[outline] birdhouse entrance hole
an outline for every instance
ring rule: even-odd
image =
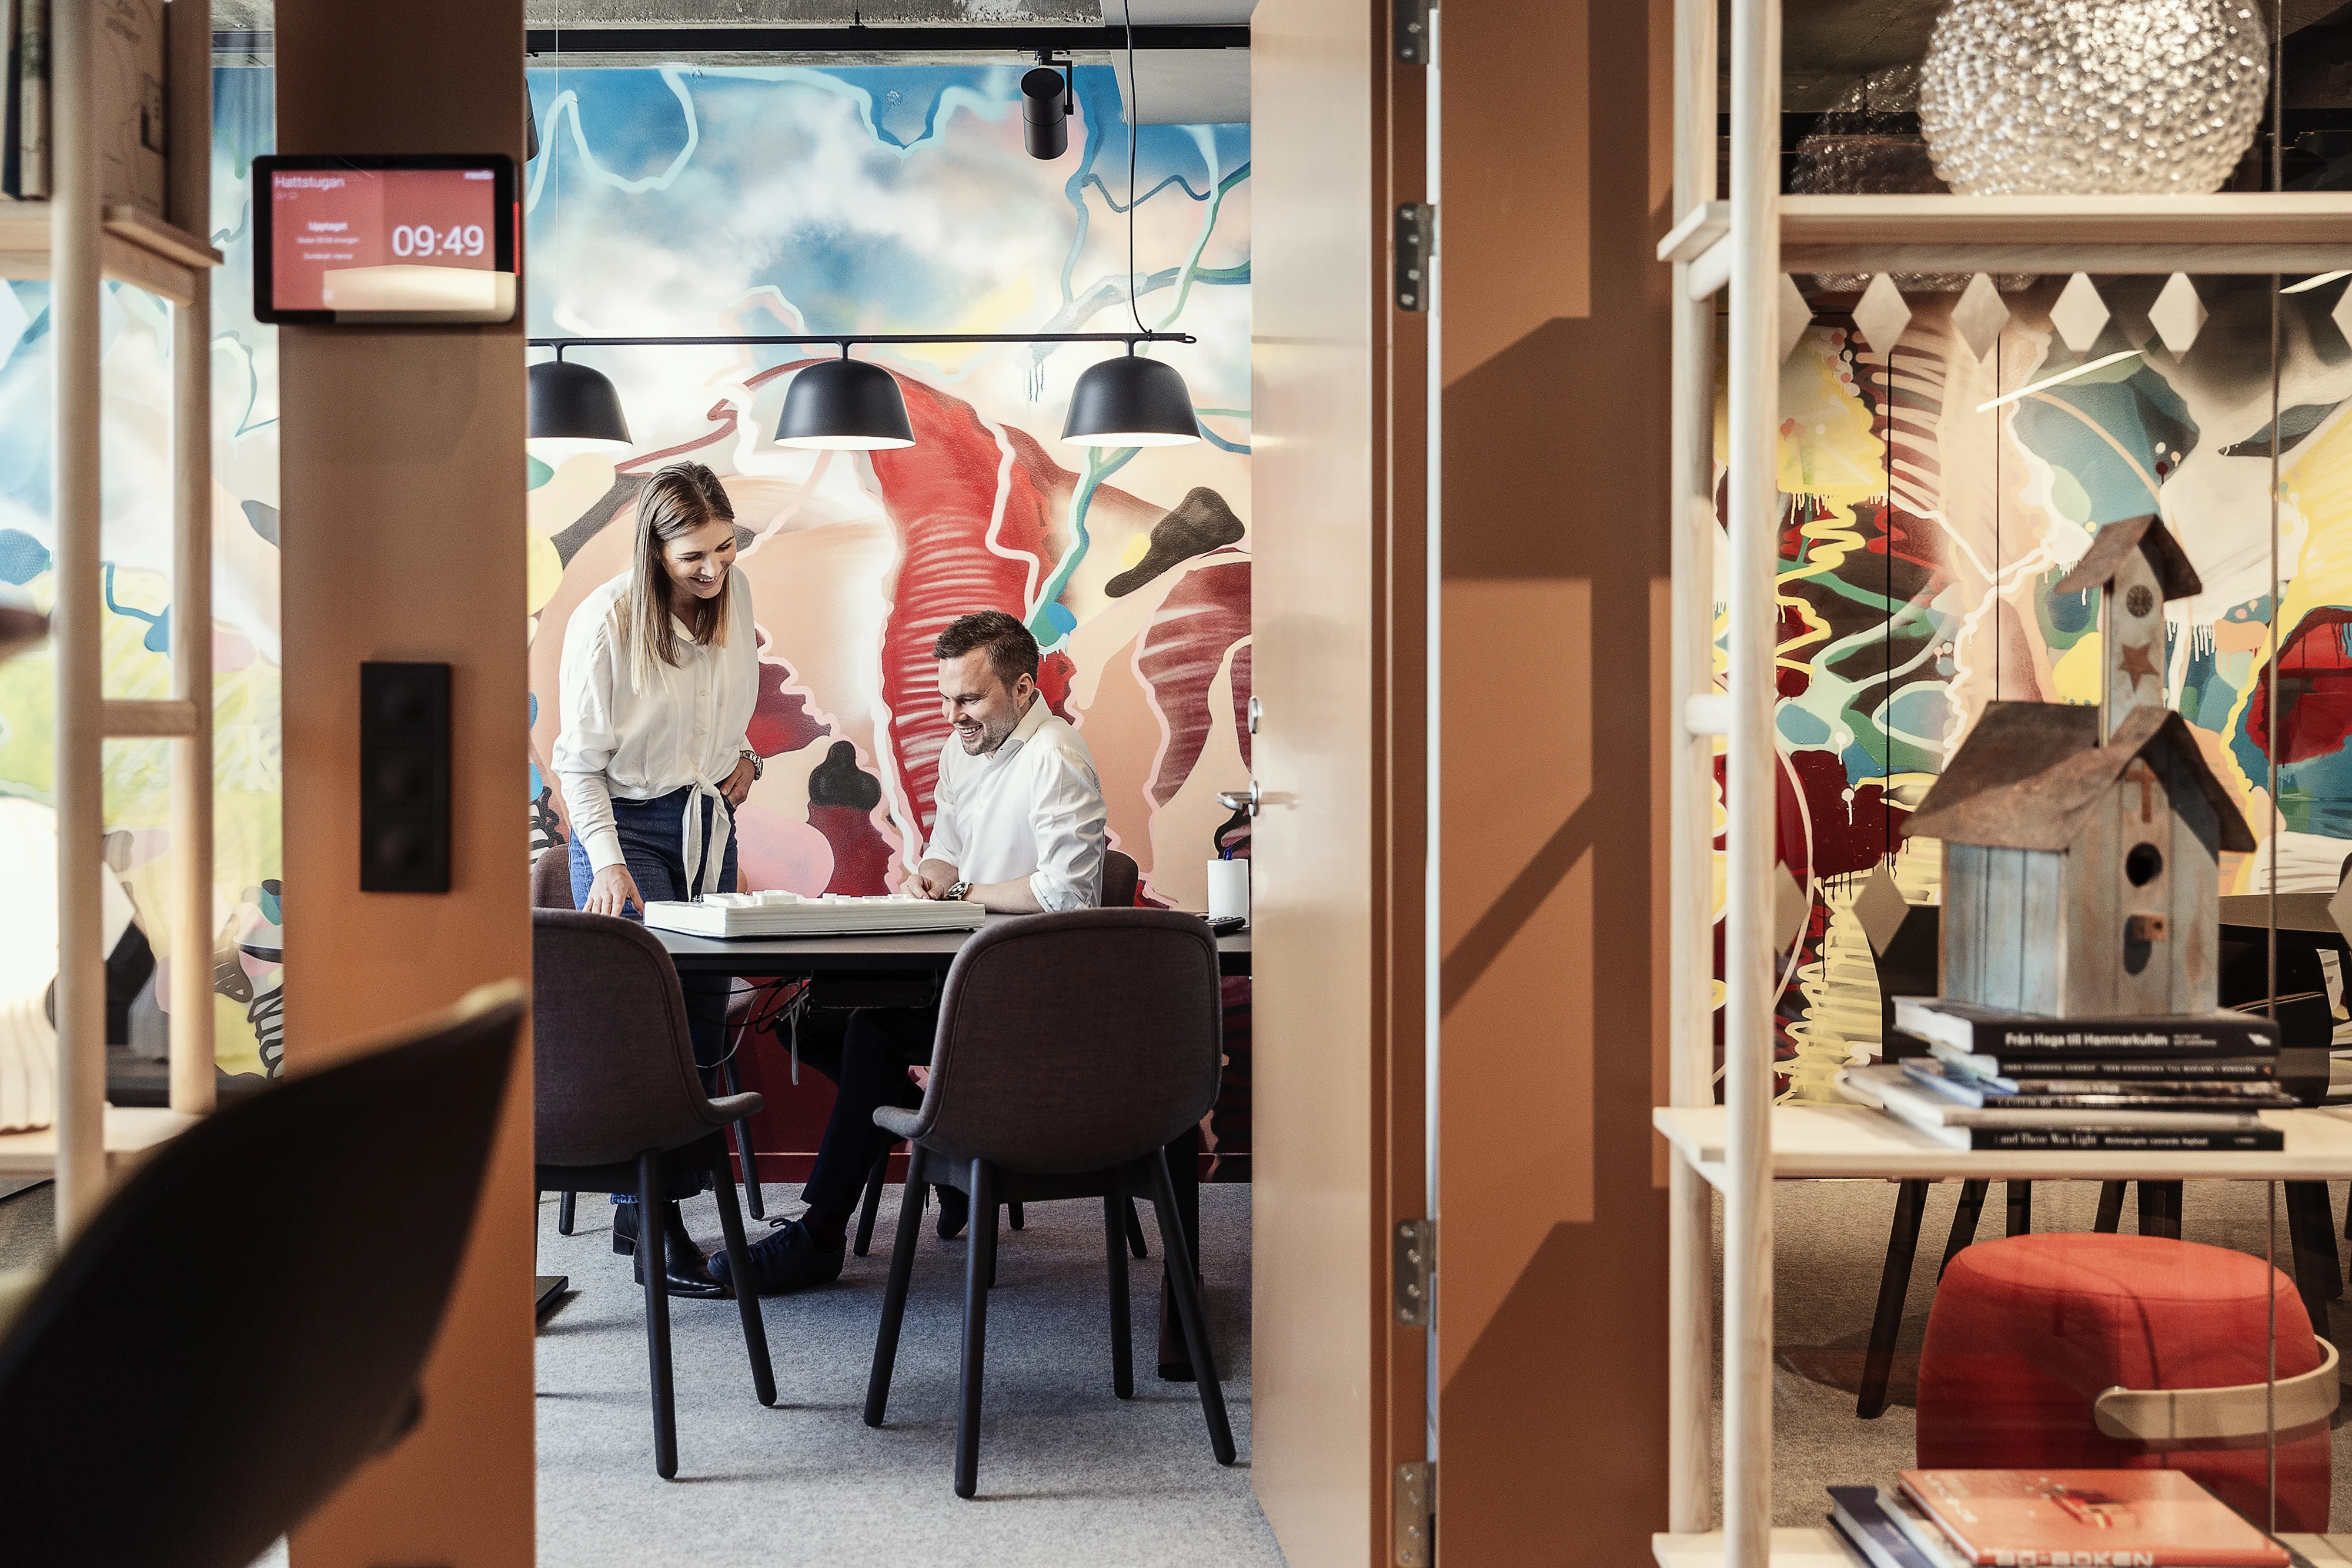
[[[2153,843],[2142,842],[2130,849],[2125,859],[2124,869],[2128,881],[2135,887],[2145,886],[2163,870],[2163,855]]]

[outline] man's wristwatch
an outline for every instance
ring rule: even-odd
[[[965,899],[974,884],[969,880],[955,882],[944,896],[949,901],[961,901]]]
[[[740,758],[751,765],[755,784],[761,779],[763,772],[763,762],[758,753],[746,747],[740,751]]]

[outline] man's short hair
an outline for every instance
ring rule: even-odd
[[[966,614],[952,622],[937,638],[931,650],[936,659],[957,659],[977,649],[985,649],[989,665],[1009,688],[1024,674],[1035,681],[1040,661],[1039,647],[1034,636],[1021,621],[1005,612],[992,610]]]

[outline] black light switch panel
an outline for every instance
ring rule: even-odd
[[[394,893],[447,893],[450,887],[451,834],[450,695],[451,665],[436,663],[367,663],[361,665],[361,891]]]

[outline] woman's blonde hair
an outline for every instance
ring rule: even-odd
[[[705,465],[681,461],[656,471],[637,500],[633,582],[614,606],[615,633],[626,651],[633,691],[642,693],[652,684],[656,663],[677,665],[677,639],[669,605],[669,577],[663,557],[666,543],[717,521],[733,522],[732,507],[717,476]],[[730,609],[731,574],[715,597],[693,603],[688,628],[695,643],[723,645]]]

